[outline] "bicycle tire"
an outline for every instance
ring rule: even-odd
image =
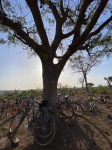
[[[71,104],[67,102],[61,102],[60,106],[60,110],[61,114],[67,118],[72,118],[74,115],[74,110]]]
[[[42,125],[42,120],[41,120],[42,118],[38,116],[38,117],[36,121],[34,126],[33,133],[34,140],[36,144],[42,147],[45,147],[51,144],[56,134],[57,127],[56,122],[56,120],[54,114],[50,113],[49,114],[48,112],[47,117],[50,119],[43,123]]]
[[[72,105],[74,109],[74,114],[75,116],[79,116],[79,117],[83,115],[84,114],[84,110],[82,106],[81,105],[77,103],[73,103]]]
[[[9,132],[13,134],[13,133],[17,132],[16,131],[19,127],[24,119],[24,110],[23,112],[22,110],[18,112],[12,120],[10,125],[9,128]]]

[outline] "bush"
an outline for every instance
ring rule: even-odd
[[[108,92],[108,87],[107,87],[100,85],[99,87],[98,85],[97,92],[99,94],[107,94]]]

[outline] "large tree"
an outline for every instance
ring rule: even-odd
[[[111,6],[109,4],[109,0],[20,0],[0,0],[2,3],[0,10],[0,31],[7,33],[7,39],[1,38],[0,42],[3,43],[7,42],[10,43],[18,43],[23,44],[26,48],[29,47],[31,51],[38,55],[41,61],[43,73],[42,72],[43,82],[43,98],[49,100],[51,105],[55,105],[57,94],[57,85],[59,77],[66,63],[70,57],[72,55],[79,50],[87,50],[88,52],[88,47],[91,47],[98,52],[105,51],[110,51],[112,47],[107,46],[107,43],[109,43],[111,38],[108,25],[112,21],[112,17],[110,11]],[[98,41],[97,44],[91,44],[91,40]],[[55,57],[59,60],[54,63]],[[99,19],[103,17],[104,14],[104,19]],[[99,45],[101,49],[98,49]],[[93,48],[97,47],[97,50]]]

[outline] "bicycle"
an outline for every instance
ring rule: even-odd
[[[60,94],[58,94],[57,99],[57,106],[59,116],[60,114],[65,117],[68,118],[72,118],[74,115],[74,110],[72,106],[68,101],[68,97],[66,94],[63,98]]]
[[[9,138],[12,142],[14,138],[18,129],[21,125],[25,119],[26,117],[27,121],[27,125],[25,125],[29,131],[33,134],[34,140],[37,144],[44,147],[45,146],[49,145],[53,140],[55,136],[56,132],[56,123],[55,118],[53,113],[52,108],[47,107],[47,105],[48,101],[44,100],[37,104],[37,100],[36,102],[35,99],[30,99],[30,104],[29,102],[29,98],[27,101],[27,107],[24,109],[19,110],[19,111],[13,119],[10,125],[9,130]],[[37,108],[35,112],[35,107],[38,107],[38,110]]]
[[[104,95],[100,95],[100,96],[95,95],[94,91],[91,96],[90,93],[87,97],[87,100],[91,101],[95,101],[99,103],[104,104],[106,103],[106,99]]]
[[[48,102],[49,101],[44,100],[40,103],[39,104],[39,109],[38,114],[36,118],[36,120],[34,124],[33,133],[34,140],[36,143],[37,144],[40,146],[45,147],[49,145],[53,140],[56,134],[57,129],[57,125],[54,113],[52,108],[48,107],[46,107],[46,106]]]
[[[80,101],[74,101],[76,102],[71,102],[71,104],[74,110],[74,115],[77,117],[81,117],[84,113],[84,109],[80,103],[78,102]]]
[[[24,120],[26,116],[29,124],[29,112],[32,111],[34,115],[34,99],[30,105],[29,100],[30,99],[28,96],[26,103],[26,107],[25,108],[21,107],[20,107],[17,105],[18,110],[17,111],[15,115],[14,115],[10,125],[9,128],[9,132],[12,137],[13,137],[13,134],[14,136],[16,132],[19,127],[22,123]]]
[[[0,102],[0,119],[5,112],[6,115],[4,116],[8,116],[8,112],[10,108],[10,100],[1,99]]]
[[[90,112],[97,113],[98,111],[96,105],[95,105],[93,100],[82,100],[81,99],[80,104],[83,108],[85,113],[86,112]]]

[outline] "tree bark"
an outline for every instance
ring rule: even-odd
[[[84,77],[86,87],[86,91],[89,92],[89,91],[87,83],[87,78],[85,74]]]
[[[42,62],[43,72],[42,74],[43,78],[43,93],[42,97],[44,100],[48,100],[49,102],[48,104],[54,108],[55,108],[57,99],[57,86],[59,75],[59,73],[56,65],[51,62],[45,63],[47,62]]]
[[[111,87],[111,85],[109,81],[107,80],[109,87],[110,89]]]

